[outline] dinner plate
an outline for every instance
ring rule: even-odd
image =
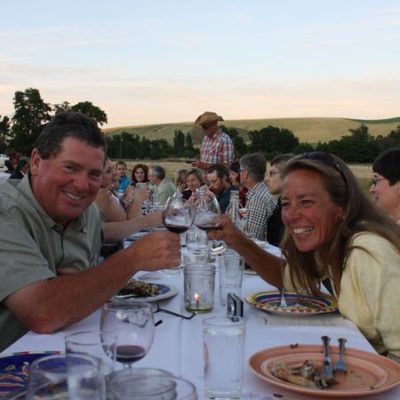
[[[354,349],[347,348],[345,352],[345,360],[348,370],[346,374],[336,373],[334,377],[337,383],[326,389],[321,389],[301,386],[286,382],[274,376],[271,371],[277,363],[285,363],[289,366],[302,363],[307,360],[314,360],[316,366],[323,366],[323,351],[321,345],[288,345],[261,350],[251,356],[248,363],[249,367],[253,373],[263,380],[273,385],[298,393],[329,398],[350,398],[367,396],[385,392],[400,384],[400,364],[378,354]],[[331,356],[334,364],[338,358],[338,347],[331,346]]]
[[[174,296],[178,293],[178,289],[174,286],[165,284],[152,283],[150,284],[158,286],[158,291],[156,295],[152,296],[142,296],[134,294],[117,295],[119,294],[114,295],[114,298],[119,299],[130,299],[139,302],[154,302],[169,298]]]
[[[13,392],[18,391],[24,388],[27,382],[29,374],[29,365],[35,360],[39,358],[53,354],[59,354],[59,352],[53,351],[49,351],[45,352],[26,352],[14,353],[4,356],[0,356],[0,398],[7,396],[11,396]]]
[[[246,301],[257,308],[274,314],[285,315],[303,316],[306,315],[316,315],[334,312],[337,312],[337,304],[333,299],[317,298],[312,296],[289,292],[285,292],[285,296],[287,307],[280,307],[280,295],[279,291],[267,291],[265,292],[260,292],[249,295],[246,297]]]

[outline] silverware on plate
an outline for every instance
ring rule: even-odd
[[[330,337],[326,336],[322,336],[321,338],[323,343],[323,348],[324,354],[323,361],[322,376],[326,379],[332,379],[333,377],[333,371],[329,345],[330,343]]]
[[[344,360],[345,344],[348,341],[344,338],[340,338],[338,339],[339,347],[339,357],[336,363],[335,362],[334,371],[336,372],[340,372],[347,373],[347,368]]]

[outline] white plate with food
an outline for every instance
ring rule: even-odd
[[[178,293],[178,289],[174,285],[147,282],[140,280],[134,279],[127,282],[114,296],[115,299],[129,299],[140,302],[154,302],[166,299],[174,296]]]
[[[301,345],[295,344],[264,349],[252,355],[249,360],[249,367],[252,372],[263,380],[273,385],[298,393],[327,398],[353,398],[374,395],[390,390],[400,384],[400,365],[389,359],[375,353],[354,349],[345,349],[345,360],[347,368],[347,373],[334,373],[333,380],[326,386],[321,384],[321,373],[323,362],[323,350],[321,345]],[[338,360],[339,348],[331,346],[331,354],[333,365]],[[307,368],[307,375],[304,372],[303,368]]]

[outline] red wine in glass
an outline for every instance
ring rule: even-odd
[[[222,229],[222,228],[214,224],[209,224],[205,223],[203,224],[199,223],[201,224],[195,224],[198,228],[206,231],[217,230]]]
[[[162,215],[163,225],[171,232],[177,233],[179,234],[184,232],[188,230],[190,226],[189,222],[185,224],[184,218],[177,218],[166,216],[166,211],[163,211]]]
[[[117,362],[126,363],[130,364],[136,362],[140,360],[146,355],[146,351],[144,347],[136,345],[120,345],[116,347],[116,358]]]

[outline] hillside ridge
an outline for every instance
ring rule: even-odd
[[[320,141],[327,141],[337,139],[349,134],[349,129],[356,129],[362,124],[368,126],[370,134],[374,136],[381,135],[386,136],[400,124],[400,117],[396,117],[377,120],[368,120],[347,118],[331,117],[301,117],[297,118],[238,119],[226,120],[221,123],[227,127],[236,128],[246,141],[250,131],[262,129],[270,125],[291,130],[302,142],[316,143]],[[172,142],[176,130],[180,130],[186,133],[191,133],[195,144],[197,144],[201,141],[202,135],[201,131],[193,126],[193,122],[179,122],[175,123],[124,126],[103,129],[106,134],[114,135],[123,132],[127,132],[134,135],[144,136],[150,140],[165,139]]]

